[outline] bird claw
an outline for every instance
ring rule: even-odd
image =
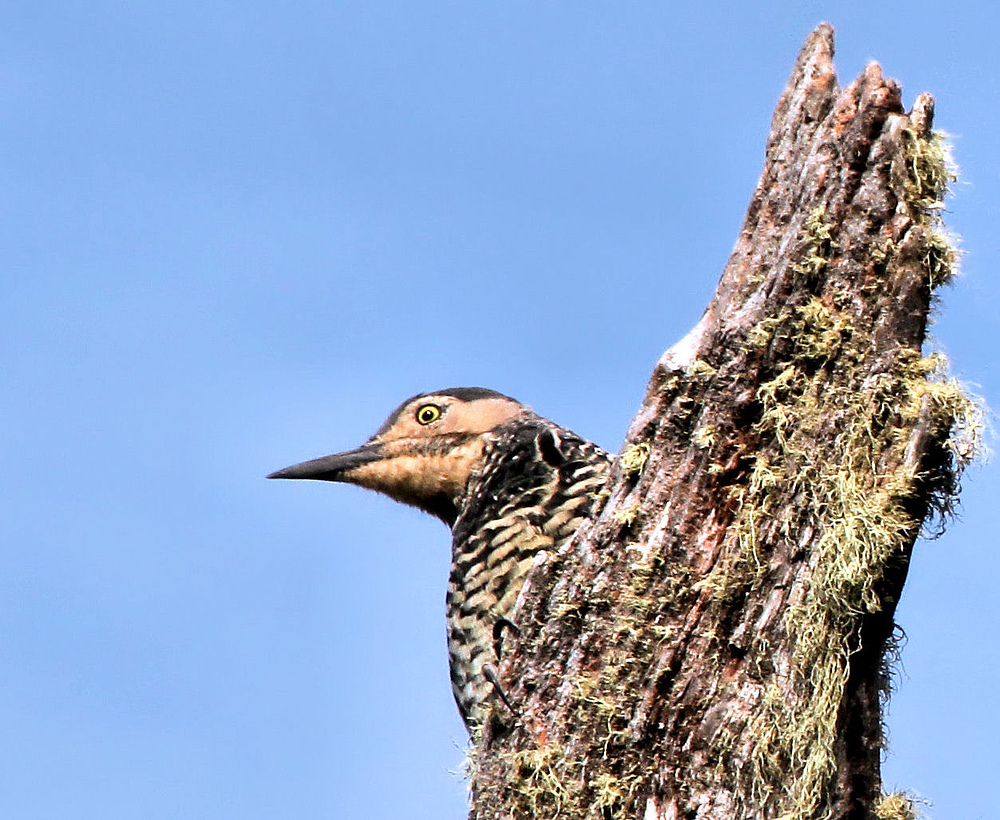
[[[518,716],[518,712],[513,705],[507,696],[500,682],[496,669],[490,664],[486,664],[483,668],[483,675],[492,685],[502,701],[514,717]]]

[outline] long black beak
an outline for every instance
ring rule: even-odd
[[[345,475],[356,468],[383,458],[381,444],[374,443],[365,445],[354,450],[306,461],[269,474],[268,479],[311,479],[331,481],[342,481],[349,480]]]

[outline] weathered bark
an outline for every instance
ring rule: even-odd
[[[774,115],[763,174],[717,291],[698,326],[658,362],[641,409],[633,422],[601,516],[566,548],[538,563],[519,602],[517,645],[499,672],[516,717],[499,709],[474,743],[470,759],[474,818],[860,818],[872,816],[880,797],[881,706],[887,690],[885,655],[892,648],[893,618],[915,538],[927,514],[949,504],[966,451],[956,453],[956,430],[968,432],[970,405],[955,384],[939,378],[937,359],[921,353],[934,288],[950,276],[954,253],[939,231],[939,207],[950,174],[941,142],[931,131],[933,100],[922,94],[908,115],[901,108],[899,87],[873,64],[841,92],[832,66],[832,30],[824,24],[809,37]]]

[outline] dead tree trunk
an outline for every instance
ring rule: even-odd
[[[950,277],[955,256],[938,217],[950,172],[942,142],[931,130],[933,100],[922,94],[908,115],[901,106],[899,86],[871,64],[849,88],[839,90],[832,63],[833,31],[824,24],[806,42],[774,115],[763,174],[717,291],[699,324],[658,362],[608,489],[605,511],[559,555],[550,555],[535,568],[519,603],[517,647],[499,672],[517,717],[497,711],[476,740],[470,759],[474,820],[518,818],[866,818],[891,811],[880,799],[881,706],[887,692],[886,655],[893,647],[894,614],[915,539],[929,513],[949,507],[974,429],[973,406],[941,372],[940,356],[924,357],[922,347],[934,289]]]

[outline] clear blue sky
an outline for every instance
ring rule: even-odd
[[[449,693],[442,621],[449,538],[441,523],[351,487],[264,481],[270,470],[360,443],[404,396],[462,384],[499,388],[611,449],[618,448],[656,357],[696,321],[727,258],[759,171],[772,108],[805,35],[824,18],[837,26],[837,65],[845,85],[873,57],[904,84],[906,100],[930,90],[963,172],[948,219],[965,247],[964,276],[947,292],[934,333],[960,373],[1000,407],[997,359],[1000,11],[980,2],[703,4],[559,2],[108,2],[6,3],[0,11],[0,241],[2,245],[0,467],[0,819],[70,819],[464,818],[463,731]],[[996,816],[1000,744],[996,507],[998,468],[990,465],[968,477],[963,518],[941,541],[919,544],[899,618],[910,638],[891,715],[887,783],[925,795],[938,819]]]

